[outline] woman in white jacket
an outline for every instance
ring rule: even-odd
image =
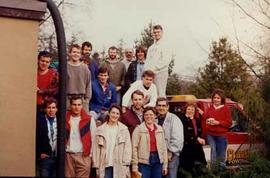
[[[120,107],[116,105],[112,105],[109,110],[107,121],[99,127],[97,128],[94,155],[93,161],[94,165],[97,169],[97,176],[100,178],[125,178],[130,177],[130,172],[129,168],[131,161],[131,153],[132,155],[130,135],[127,127],[120,122],[119,123],[119,119],[122,113]]]

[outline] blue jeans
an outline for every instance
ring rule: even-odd
[[[219,162],[221,167],[225,167],[226,163],[225,164],[226,158],[227,140],[226,136],[217,136],[207,135],[207,141],[211,148],[211,164],[213,165],[217,164],[217,160]]]
[[[113,178],[113,167],[106,167],[105,170],[105,177],[103,178]]]
[[[40,177],[56,177],[56,157],[46,157],[48,158],[41,159],[39,163],[40,169]]]
[[[117,91],[117,104],[120,105],[121,105],[122,99],[121,91]]]
[[[178,156],[174,154],[173,153],[172,160],[168,162],[168,173],[166,177],[167,178],[177,178],[177,175],[179,163],[179,156]]]
[[[142,178],[162,178],[162,163],[161,165],[160,160],[157,152],[153,152],[155,153],[150,153],[149,161],[149,165],[145,164],[143,164],[139,163],[138,166],[139,172],[143,173],[142,174]]]

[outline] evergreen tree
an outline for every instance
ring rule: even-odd
[[[118,47],[117,45],[118,51],[118,55],[120,60],[123,60],[124,56],[124,48],[123,50],[124,45],[124,41],[125,40],[121,39],[119,41]]]
[[[147,49],[154,43],[154,39],[152,35],[153,25],[153,24],[154,23],[150,22],[147,27],[144,28],[143,32],[141,32],[141,38],[140,40],[136,40],[135,43],[136,47],[139,46],[143,46],[147,48]]]
[[[244,93],[253,86],[251,80],[252,78],[245,64],[236,50],[232,49],[232,46],[228,42],[226,38],[221,38],[218,42],[214,41],[212,44],[211,51],[208,58],[210,62],[203,68],[199,68],[199,75],[196,84],[192,86],[195,94],[201,97],[205,97],[209,96],[212,91],[216,88],[220,88],[224,90],[227,96],[231,98],[236,100],[242,97],[240,93]]]
[[[174,73],[170,75],[168,79],[167,89],[166,91],[167,95],[174,95],[181,94],[180,91],[181,91],[181,87],[178,74]]]
[[[180,83],[178,78],[179,78],[177,74],[173,73],[173,68],[175,64],[174,62],[176,57],[175,54],[172,54],[171,62],[170,62],[168,71],[169,73],[168,83],[166,92],[168,93],[166,94],[180,94]],[[135,46],[143,46],[149,48],[154,42],[153,35],[152,37],[153,24],[151,21],[146,28],[145,27],[143,31],[141,34],[141,39],[135,41]]]

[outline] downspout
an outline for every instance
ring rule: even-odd
[[[54,23],[56,34],[57,39],[57,43],[59,62],[59,90],[58,105],[57,124],[58,128],[57,137],[57,177],[64,177],[65,152],[65,134],[66,112],[66,78],[67,70],[66,49],[66,41],[64,28],[62,19],[59,11],[57,7],[53,1],[51,0],[41,0],[39,1],[47,2],[47,7],[50,12],[51,15]]]

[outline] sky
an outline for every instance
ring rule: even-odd
[[[236,34],[239,38],[244,40],[247,44],[255,43],[260,31],[251,19],[241,13],[239,9],[232,5],[229,0],[133,0],[86,0],[77,0],[76,4],[72,3],[66,5],[63,11],[68,20],[68,25],[67,39],[69,39],[71,33],[76,34],[80,43],[87,40],[92,42],[94,51],[99,51],[106,50],[113,45],[118,46],[120,38],[124,40],[124,47],[133,47],[135,40],[140,38],[140,35],[144,28],[151,22],[162,25],[164,29],[164,37],[171,45],[175,50],[176,57],[174,71],[181,75],[196,76],[199,67],[203,67],[207,63],[207,59],[210,47],[212,41],[216,41],[222,37],[227,37],[234,46]],[[252,5],[245,3],[245,7],[249,9]]]

